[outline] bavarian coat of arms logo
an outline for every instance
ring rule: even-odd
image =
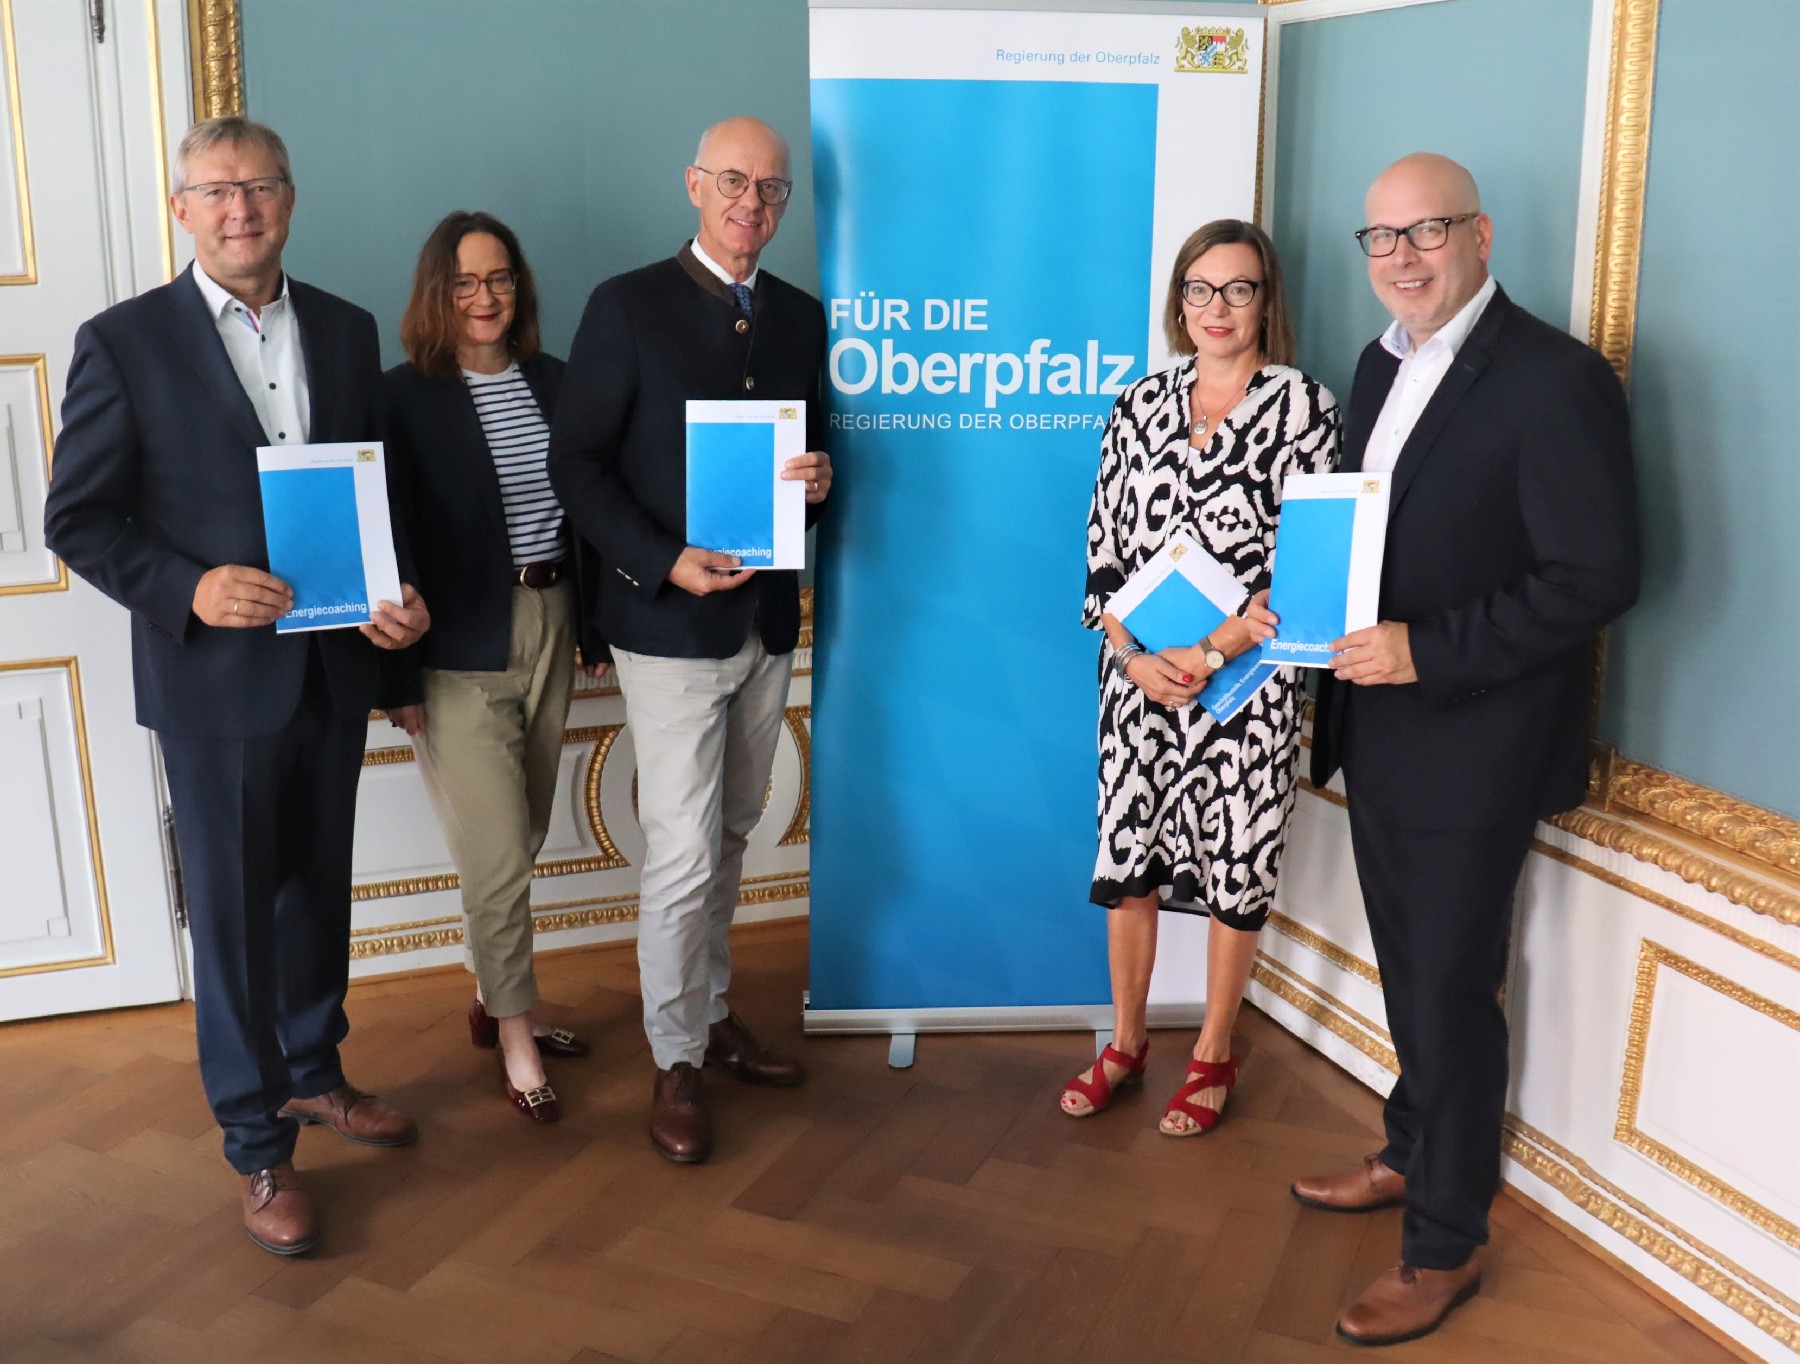
[[[1175,72],[1205,72],[1242,74],[1248,72],[1248,41],[1245,28],[1183,27],[1180,31],[1174,67]]]

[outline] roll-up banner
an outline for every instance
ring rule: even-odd
[[[1126,384],[1171,362],[1161,326],[1170,268],[1181,241],[1206,220],[1254,215],[1264,27],[1256,5],[1091,4],[1078,9],[815,3],[811,10],[811,100],[820,267],[829,327],[830,451],[840,475],[821,535],[813,694],[810,1030],[823,1032],[1108,1025],[1105,911],[1088,902],[1095,851],[1098,636],[1081,626],[1087,513],[1108,413]],[[1164,1018],[1202,1000],[1204,919],[1166,914],[1152,1001]]]

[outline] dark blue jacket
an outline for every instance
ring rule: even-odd
[[[1380,618],[1408,623],[1416,683],[1357,687],[1322,671],[1313,735],[1311,780],[1322,786],[1341,763],[1354,801],[1368,801],[1395,824],[1420,829],[1472,829],[1551,815],[1579,805],[1585,792],[1593,647],[1598,632],[1634,604],[1639,585],[1641,555],[1627,403],[1619,380],[1600,354],[1495,292],[1414,427],[1394,467],[1380,600]],[[1353,383],[1341,470],[1357,471],[1399,365],[1377,341],[1365,348]]]
[[[508,665],[511,640],[513,563],[497,469],[467,384],[458,376],[443,380],[428,378],[408,362],[389,370],[385,376],[389,430],[388,449],[406,500],[404,513],[420,576],[418,585],[432,611],[432,628],[409,653],[424,667],[465,671],[503,671]],[[578,638],[585,662],[604,661],[610,655],[589,620],[596,561],[591,550],[580,544],[575,579],[578,598]],[[555,413],[565,362],[546,353],[522,362],[519,368],[547,423]],[[422,699],[422,690],[409,678],[397,683],[394,705]]]
[[[384,653],[353,628],[278,636],[274,627],[218,628],[202,625],[190,608],[202,574],[226,563],[268,570],[256,448],[268,442],[190,270],[171,283],[119,304],[86,322],[77,333],[45,514],[46,542],[76,573],[130,610],[137,722],[158,732],[187,737],[246,738],[277,732],[298,709],[310,647],[316,642],[336,710],[365,711],[379,703]],[[377,332],[367,311],[290,278],[288,286],[303,345],[314,443],[381,440],[385,425]],[[396,546],[402,580],[415,582],[408,547],[396,523]]]

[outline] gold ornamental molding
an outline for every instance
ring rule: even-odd
[[[1728,999],[1800,1033],[1800,1014],[1647,938],[1641,943],[1614,1136],[1616,1141],[1640,1153],[1756,1227],[1800,1251],[1800,1227],[1665,1144],[1646,1134],[1638,1124],[1646,1060],[1657,985],[1664,967],[1677,972]]]
[[[188,0],[189,37],[195,120],[245,112],[239,0]]]
[[[0,58],[3,62],[8,95],[7,111],[9,116],[17,196],[19,210],[24,269],[20,274],[0,276],[0,286],[16,285],[29,286],[37,283],[34,229],[29,188],[21,93],[14,28],[12,0],[0,0]]]
[[[1344,1006],[1334,998],[1297,975],[1287,971],[1260,951],[1251,972],[1254,981],[1391,1073],[1399,1075],[1399,1063],[1393,1049],[1339,1012]]]
[[[1381,986],[1380,975],[1375,965],[1359,957],[1293,919],[1278,912],[1271,912],[1268,918],[1269,927],[1377,988]]]
[[[594,746],[588,758],[584,786],[584,809],[591,835],[600,850],[599,858],[577,859],[582,862],[594,862],[592,867],[583,866],[580,870],[607,870],[629,866],[628,860],[618,848],[606,825],[601,799],[601,781],[605,763],[623,727],[620,723],[571,730],[566,737],[567,742],[592,742]]]
[[[1793,970],[1800,971],[1800,957],[1667,896],[1661,894],[1541,839],[1534,839],[1532,846],[1535,851],[1721,936],[1740,946]]]
[[[1784,876],[1800,879],[1800,820],[1788,818],[1623,756],[1614,756],[1611,761],[1605,808],[1651,817],[1686,834],[1753,860]]]
[[[1709,851],[1680,843],[1643,827],[1621,822],[1586,807],[1554,817],[1550,823],[1578,838],[1627,855],[1678,876],[1682,880],[1723,897],[1733,903],[1788,925],[1800,925],[1800,894],[1788,892],[1760,876],[1749,874]]]
[[[1615,0],[1602,158],[1597,253],[1591,312],[1592,344],[1612,365],[1622,381],[1629,379],[1634,337],[1650,132],[1659,0]]]
[[[408,952],[459,946],[464,941],[460,915],[352,930],[350,960],[362,960]],[[533,932],[538,934],[635,921],[639,916],[639,894],[635,891],[613,896],[555,902],[532,907]],[[744,878],[737,903],[740,908],[804,899],[810,895],[810,882],[805,872]]]
[[[43,440],[44,475],[47,488],[53,465],[55,437],[52,406],[46,354],[0,355],[0,369],[15,368],[30,368],[34,374],[38,406],[38,418]],[[40,582],[31,582],[0,586],[0,597],[67,591],[70,585],[67,567],[60,558],[55,558],[55,578]],[[0,280],[0,283],[35,281]]]
[[[789,706],[785,713],[785,723],[795,743],[798,754],[801,787],[794,813],[777,846],[792,846],[807,843],[810,837],[810,814],[811,796],[810,785],[811,743],[809,726],[811,713],[810,705]]]
[[[1504,1154],[1610,1230],[1689,1281],[1788,1349],[1800,1349],[1800,1303],[1680,1228],[1600,1175],[1593,1167],[1534,1127],[1509,1113],[1504,1138]]]
[[[0,969],[0,979],[66,970],[110,966],[116,962],[115,944],[90,755],[79,660],[71,657],[0,663],[0,673],[64,670],[68,677],[72,721],[77,748],[90,861],[101,933],[101,950],[95,956],[50,963],[36,963]]]

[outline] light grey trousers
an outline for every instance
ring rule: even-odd
[[[645,1027],[657,1068],[667,1069],[679,1062],[702,1065],[709,1025],[726,1018],[730,965],[728,932],[735,911],[747,839],[760,820],[785,707],[792,655],[770,656],[755,633],[732,659],[662,658],[613,649],[638,767],[638,811],[648,846],[641,874],[638,949]]]

